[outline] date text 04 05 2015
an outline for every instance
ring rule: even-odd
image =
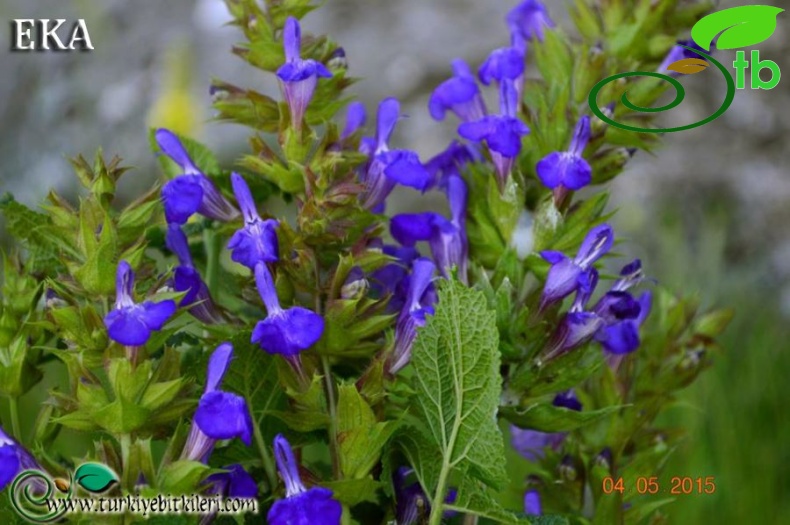
[[[602,490],[606,495],[613,492],[626,493],[651,494],[668,494],[677,495],[700,494],[713,494],[716,489],[714,476],[700,477],[671,477],[668,487],[656,477],[637,477],[634,484],[629,484],[621,478],[605,477],[602,482]]]

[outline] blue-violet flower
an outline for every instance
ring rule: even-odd
[[[457,59],[452,62],[453,76],[440,84],[435,88],[429,100],[429,110],[432,117],[436,120],[443,120],[447,111],[452,111],[462,122],[474,121],[483,118],[487,113],[484,101],[474,77],[468,65],[462,59]]]
[[[128,262],[122,260],[118,265],[116,283],[116,298],[115,307],[105,316],[104,321],[111,339],[123,345],[130,346],[142,346],[149,340],[152,331],[159,331],[167,321],[175,312],[177,308],[175,301],[169,299],[155,303],[147,300],[141,304],[136,304],[132,297],[134,286],[134,273]]]
[[[590,139],[591,130],[590,125],[590,117],[585,115],[578,121],[568,151],[550,153],[537,163],[536,170],[538,177],[545,186],[551,189],[560,187],[570,190],[578,190],[589,184],[592,178],[592,170],[589,164],[582,155]]]
[[[274,442],[274,453],[279,472],[285,484],[286,492],[285,498],[276,501],[268,512],[267,521],[270,525],[339,525],[342,513],[342,507],[340,503],[332,498],[333,494],[332,490],[320,487],[314,487],[307,489],[302,482],[300,477],[297,463],[289,443],[282,435],[276,435]]]
[[[279,354],[285,357],[293,357],[311,346],[319,340],[324,330],[324,321],[322,317],[314,312],[299,306],[283,309],[280,305],[272,275],[265,263],[259,261],[254,270],[258,290],[267,310],[267,317],[256,324],[252,334],[251,342],[260,345],[262,349],[271,354]]]
[[[41,470],[41,468],[31,454],[26,449],[5,433],[1,426],[0,429],[0,490],[2,490],[15,479],[20,472],[29,469],[34,469]]]
[[[500,191],[504,191],[505,184],[510,173],[515,159],[521,151],[521,137],[528,134],[530,130],[517,116],[517,110],[518,98],[516,89],[512,81],[503,81],[500,85],[500,115],[489,115],[477,121],[464,123],[459,126],[458,131],[461,136],[469,140],[486,142],[496,168]]]
[[[189,307],[189,312],[196,318],[202,322],[208,324],[220,323],[224,320],[221,314],[214,305],[208,289],[199,272],[194,267],[187,239],[180,226],[176,224],[169,224],[166,236],[166,246],[178,257],[179,265],[174,269],[173,287],[176,292],[186,292],[179,305],[183,307]]]
[[[319,77],[329,78],[333,75],[324,65],[314,59],[302,59],[300,55],[301,51],[301,29],[298,20],[292,16],[287,18],[283,31],[285,62],[277,71],[277,75],[281,81],[285,100],[290,108],[291,118],[291,124],[294,129],[300,129],[307,108],[313,96]]]
[[[614,239],[613,229],[607,224],[603,224],[590,229],[576,255],[573,259],[558,251],[543,251],[539,254],[551,264],[546,280],[540,303],[541,310],[573,293],[579,286],[579,281],[584,278],[583,273],[590,269],[597,260],[610,250]]]
[[[232,205],[220,192],[211,180],[197,167],[176,135],[170,131],[162,128],[155,131],[155,139],[163,153],[169,157],[184,170],[184,174],[178,176],[169,181],[162,187],[161,197],[165,211],[167,223],[185,224],[193,214],[198,213],[212,219],[224,221],[232,220],[238,215],[238,211]]]
[[[367,208],[378,212],[383,211],[383,205],[386,198],[397,183],[423,191],[429,188],[432,182],[432,178],[420,161],[418,156],[415,152],[407,150],[390,150],[388,143],[400,114],[400,104],[395,98],[386,98],[379,104],[377,116],[377,128],[375,141],[369,140],[363,140],[360,150],[372,156],[361,176],[362,181],[366,188],[363,198],[363,205]]]
[[[194,417],[194,421],[181,458],[192,460],[206,462],[217,440],[239,438],[245,445],[250,446],[253,431],[251,415],[245,399],[236,394],[219,390],[219,386],[230,365],[233,355],[233,346],[227,342],[219,345],[212,354],[209,361],[205,388]]]
[[[410,360],[412,347],[416,334],[417,328],[425,325],[427,315],[433,315],[434,311],[433,304],[435,300],[434,294],[430,292],[435,266],[433,262],[421,256],[413,261],[411,274],[409,278],[408,290],[404,306],[396,323],[394,347],[389,363],[388,370],[390,374],[394,374],[407,365]]]
[[[231,252],[232,260],[253,270],[259,262],[276,262],[279,258],[279,250],[276,230],[279,224],[277,220],[272,219],[262,220],[258,213],[251,193],[244,179],[238,173],[231,173],[232,186],[244,218],[244,226],[236,231],[229,241],[227,247]]]
[[[544,30],[556,26],[548,14],[546,7],[538,0],[524,0],[509,12],[506,18],[507,23],[513,35],[526,41],[535,37],[542,42],[544,38]]]

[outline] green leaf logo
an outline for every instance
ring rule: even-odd
[[[762,5],[749,5],[730,8],[707,15],[695,24],[691,32],[692,39],[702,48],[709,51],[714,38],[721,33],[716,45],[717,49],[732,49],[751,46],[755,45],[766,40],[774,33],[777,23],[776,18],[784,9],[772,6]]]
[[[119,482],[117,475],[105,465],[97,463],[86,463],[79,466],[74,475],[75,482],[90,493],[101,493],[107,490],[115,483]]]

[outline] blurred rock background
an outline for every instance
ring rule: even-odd
[[[725,339],[725,351],[712,371],[688,392],[668,418],[689,430],[689,440],[667,468],[667,475],[716,476],[716,494],[683,496],[673,505],[671,523],[790,523],[790,419],[786,403],[790,395],[790,328],[790,90],[787,78],[771,91],[740,89],[730,110],[713,124],[666,136],[657,157],[639,154],[613,186],[613,207],[621,208],[615,220],[624,252],[642,257],[651,276],[677,290],[699,294],[706,305],[733,305],[738,314]],[[251,69],[227,51],[239,38],[220,0],[175,1],[145,0],[0,0],[0,90],[0,180],[3,189],[29,205],[39,203],[50,186],[69,196],[77,192],[66,158],[81,153],[90,157],[98,146],[138,168],[121,183],[128,200],[160,176],[147,143],[149,126],[167,126],[205,141],[228,163],[246,149],[245,129],[212,122],[208,84],[212,76],[276,95],[275,80]],[[328,0],[324,8],[306,17],[303,31],[329,34],[346,49],[352,75],[365,79],[351,89],[372,110],[385,95],[399,97],[409,118],[399,124],[395,142],[427,157],[441,150],[454,135],[454,122],[434,123],[426,112],[430,89],[449,74],[449,61],[462,56],[476,68],[491,49],[508,44],[503,16],[517,1],[478,2],[471,0]],[[87,53],[10,53],[10,22],[13,18],[85,18],[95,50]],[[722,100],[711,74],[690,78],[681,121],[688,122],[712,113]],[[790,72],[790,15],[784,13],[772,38],[759,45],[761,58],[773,60]],[[546,1],[553,18],[568,27],[564,1]],[[733,51],[718,53],[724,64],[734,59]],[[752,3],[725,1],[718,8]],[[675,124],[668,114],[662,122]]]

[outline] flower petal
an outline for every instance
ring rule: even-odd
[[[195,413],[194,420],[202,432],[211,438],[217,440],[238,438],[249,447],[251,443],[252,433],[252,421],[245,399],[237,394],[219,391],[212,391],[204,394],[201,398],[197,409]]]
[[[145,322],[143,317],[142,307],[138,305],[132,305],[134,306],[111,310],[105,317],[104,322],[107,328],[109,337],[113,340],[123,345],[130,346],[140,346],[145,344],[149,339],[151,330]]]
[[[142,309],[140,318],[150,330],[155,331],[159,331],[172,315],[176,312],[177,308],[176,302],[170,299],[155,303],[148,300],[140,305]]]
[[[423,213],[399,214],[391,218],[390,223],[390,232],[394,239],[404,246],[409,247],[414,246],[417,242],[430,240],[434,221],[440,215],[430,212]]]
[[[340,503],[332,498],[333,494],[331,490],[319,487],[314,487],[306,491],[293,496],[278,500],[273,504],[267,515],[267,522],[271,525],[340,525],[342,513],[342,507]]]
[[[307,309],[300,307],[293,307],[271,315],[257,323],[252,334],[251,342],[259,344],[263,350],[271,354],[279,354],[285,356],[293,356],[315,344],[320,338],[324,329],[324,321],[321,316]]]
[[[165,211],[166,219],[168,223],[185,224],[192,215],[197,212],[201,205],[203,198],[203,190],[199,182],[197,175],[184,175],[175,178],[167,182],[163,187],[161,191],[161,197]]]
[[[231,343],[226,342],[219,345],[214,351],[209,359],[205,389],[205,392],[210,392],[216,390],[219,386],[229,366],[233,356],[233,347]]]
[[[178,137],[172,132],[164,128],[156,129],[154,137],[160,149],[166,155],[182,168],[185,174],[196,174],[201,173],[192,160]]]

